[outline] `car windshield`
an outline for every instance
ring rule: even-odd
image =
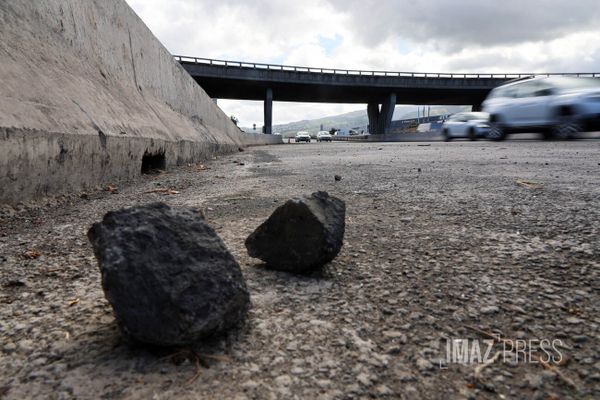
[[[596,78],[567,77],[558,77],[554,78],[549,78],[548,81],[555,85],[558,89],[563,90],[583,89],[592,88],[600,88],[600,79]]]
[[[487,113],[479,112],[474,112],[466,114],[466,119],[469,120],[486,120],[488,119],[488,115]]]

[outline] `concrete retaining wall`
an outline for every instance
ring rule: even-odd
[[[123,0],[13,0],[0,3],[0,148],[0,203],[12,203],[48,194],[80,189],[106,182],[129,180],[140,175],[143,153],[164,153],[167,166],[198,161],[216,154],[236,150],[241,146],[282,142],[279,136],[243,134],[171,56]]]

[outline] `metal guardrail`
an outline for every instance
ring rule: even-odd
[[[369,136],[373,136],[371,135],[335,135],[331,137],[333,141],[362,141],[367,140]]]
[[[177,61],[197,64],[254,69],[283,71],[316,73],[338,75],[375,76],[394,77],[440,78],[452,78],[475,79],[487,78],[506,79],[516,79],[537,76],[565,76],[588,77],[600,77],[600,73],[512,73],[504,74],[482,73],[428,73],[406,72],[376,71],[351,70],[332,68],[321,68],[259,63],[232,61],[175,55],[174,57]]]

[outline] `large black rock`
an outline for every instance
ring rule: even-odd
[[[330,196],[325,192],[316,192],[311,195],[291,199],[275,210],[271,216],[246,239],[245,244],[250,256],[263,260],[269,268],[296,273],[307,273],[320,267],[333,259],[339,252],[342,246],[345,227],[345,204],[342,200]]]
[[[174,209],[161,202],[130,208],[107,213],[102,222],[94,224],[88,233],[102,274],[102,284],[106,297],[112,306],[121,329],[128,336],[140,342],[166,346],[190,344],[204,337],[221,332],[239,324],[244,320],[250,305],[249,295],[239,266],[215,231],[205,222],[201,213],[193,209],[183,208]]]

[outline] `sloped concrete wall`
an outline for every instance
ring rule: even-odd
[[[164,153],[167,166],[197,161],[217,154],[236,150],[241,146],[282,142],[278,136],[243,134],[171,56],[123,0],[8,0],[0,4],[0,203],[12,203],[48,194],[80,189],[106,182],[129,180],[140,175],[143,153]]]

